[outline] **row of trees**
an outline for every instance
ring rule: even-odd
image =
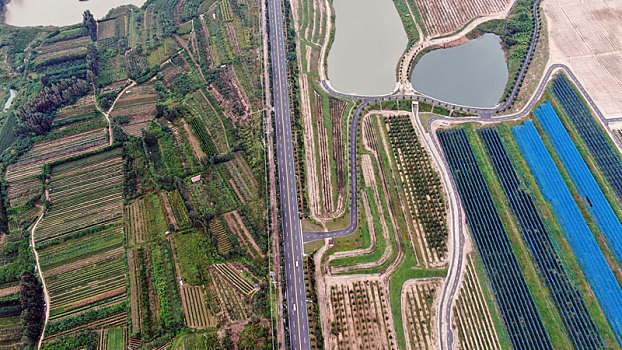
[[[56,109],[66,104],[74,102],[77,98],[83,95],[89,91],[90,87],[87,81],[82,79],[67,79],[44,89],[18,110],[18,116],[24,124],[21,128],[20,133],[28,133],[33,132],[38,135],[43,135],[51,130],[52,124]]]
[[[20,283],[20,299],[23,310],[21,315],[23,326],[23,333],[22,342],[25,349],[34,349],[42,332],[43,322],[45,314],[44,309],[43,287],[37,277],[30,271],[23,271]]]

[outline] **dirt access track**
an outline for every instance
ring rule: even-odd
[[[549,65],[555,63],[563,63],[570,67],[592,97],[603,113],[606,118],[622,117],[622,99],[619,95],[622,91],[622,27],[620,23],[622,19],[622,2],[613,0],[545,0],[541,5],[547,21],[549,29],[550,52]]]

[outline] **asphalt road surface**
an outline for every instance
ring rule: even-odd
[[[289,337],[292,349],[310,349],[310,338],[304,274],[302,231],[297,196],[290,113],[289,94],[287,71],[288,64],[285,48],[284,23],[281,0],[268,0],[268,13],[270,29],[269,33],[273,79],[273,94],[278,173],[280,190],[280,198],[282,226],[283,231],[286,290],[286,302],[288,315]]]

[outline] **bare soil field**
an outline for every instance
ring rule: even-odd
[[[513,2],[512,0],[473,0],[469,1],[457,0],[414,0],[424,23],[425,28],[431,37],[452,33],[458,30],[476,18],[506,11]]]
[[[438,309],[437,305],[442,289],[442,279],[434,278],[436,279],[417,279],[407,281],[402,287],[402,316],[406,331],[408,348],[412,349],[421,350],[432,349],[436,347],[438,342],[438,337],[436,323],[437,320],[436,313]]]
[[[549,64],[560,63],[568,65],[589,93],[606,117],[622,116],[622,100],[619,95],[622,90],[622,27],[619,23],[622,19],[622,2],[618,1],[594,0],[589,1],[567,0],[545,0],[542,5],[549,27],[550,55]]]
[[[330,305],[328,305],[331,331],[326,340],[330,349],[397,349],[394,326],[389,303],[389,290],[386,282],[376,276],[365,276],[361,277],[332,278],[327,280],[327,289],[330,294]]]
[[[473,264],[473,255],[469,255],[464,277],[459,295],[453,310],[456,324],[458,329],[458,334],[460,342],[460,348],[465,349],[492,349],[494,350],[502,348],[497,335],[496,329],[489,310],[490,305],[487,304],[486,299],[483,294],[484,292]]]

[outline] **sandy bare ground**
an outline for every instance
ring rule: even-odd
[[[440,295],[442,290],[440,287],[443,281],[443,278],[427,278],[423,279],[412,279],[405,282],[402,286],[401,296],[402,310],[402,320],[404,327],[407,346],[408,349],[424,350],[433,348],[438,342],[438,337],[437,326],[438,318],[436,317]],[[432,303],[429,302],[428,298],[432,298]]]
[[[610,0],[592,0],[588,1],[570,0],[546,0],[541,4],[549,26],[550,55],[549,64],[560,63],[567,64],[587,90],[606,118],[622,117],[622,99],[619,95],[622,91],[622,17],[622,2]]]
[[[457,327],[463,335],[460,339],[461,347],[466,349],[489,350],[494,350],[501,349],[499,338],[490,313],[490,306],[486,303],[480,281],[473,264],[473,254],[468,255],[468,263],[465,269],[465,275],[454,310],[455,322]]]

